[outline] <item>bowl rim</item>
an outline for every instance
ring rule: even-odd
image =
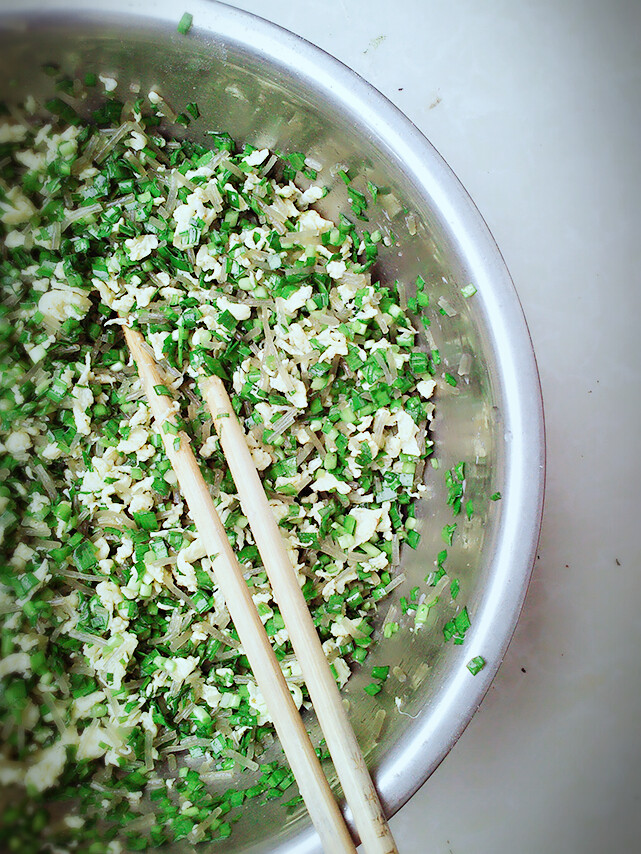
[[[231,41],[277,65],[286,67],[300,82],[320,91],[359,116],[359,120],[403,165],[419,192],[431,198],[442,222],[456,238],[457,248],[471,269],[493,338],[498,377],[502,387],[505,440],[505,497],[494,550],[493,573],[465,642],[471,657],[482,652],[487,664],[473,679],[461,660],[446,690],[407,739],[396,745],[394,756],[385,756],[373,773],[387,816],[395,814],[431,775],[462,734],[488,690],[505,655],[523,607],[538,547],[543,512],[545,481],[545,431],[542,392],[533,345],[519,298],[503,257],[481,213],[447,163],[412,121],[370,83],[323,49],[271,21],[218,0],[191,0],[185,5],[194,18],[188,39]],[[0,27],[38,16],[35,27],[57,18],[89,23],[126,16],[132,25],[159,26],[168,34],[174,33],[184,9],[167,0],[93,0],[89,9],[83,0],[5,0],[0,11]],[[311,825],[281,846],[283,854],[309,854],[321,850]],[[348,808],[344,811],[353,828]]]

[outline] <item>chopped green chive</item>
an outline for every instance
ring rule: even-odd
[[[188,33],[192,26],[193,20],[193,15],[189,13],[184,13],[181,18],[178,24],[177,29],[180,34],[185,35]]]
[[[388,676],[389,672],[389,666],[377,666],[372,669],[371,674],[374,679],[386,680]]]
[[[73,554],[74,561],[77,567],[81,571],[87,571],[96,565],[98,561],[95,548],[92,543],[88,541],[84,541],[78,545]]]
[[[417,546],[420,539],[420,535],[417,531],[413,530],[408,530],[406,533],[406,542],[412,549],[416,549]]]
[[[158,530],[159,526],[157,518],[154,512],[150,511],[141,511],[143,512],[134,513],[133,516],[139,528],[149,531],[154,531]]]
[[[453,541],[454,534],[457,528],[457,522],[449,525],[445,525],[442,530],[442,538],[445,543],[451,546]]]
[[[486,665],[486,660],[481,656],[476,656],[467,663],[467,667],[471,674],[474,675],[478,674]]]

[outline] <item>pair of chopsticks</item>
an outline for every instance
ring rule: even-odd
[[[124,333],[153,415],[160,427],[164,445],[233,621],[310,816],[327,854],[356,851],[353,841],[295,705],[238,563],[185,433],[162,430],[165,422],[176,424],[174,401],[156,390],[163,385],[163,378],[140,333],[125,326]],[[279,607],[357,831],[366,854],[396,854],[397,849],[361,751],[346,714],[335,679],[331,671],[246,442],[245,435],[222,382],[215,376],[199,381],[251,529]]]

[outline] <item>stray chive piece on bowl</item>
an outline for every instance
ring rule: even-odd
[[[180,34],[185,35],[188,33],[192,26],[193,20],[193,16],[191,13],[185,12],[182,16],[177,26],[177,30]]]
[[[481,656],[476,656],[470,660],[467,664],[467,668],[472,675],[476,675],[484,668],[486,664],[486,660]]]

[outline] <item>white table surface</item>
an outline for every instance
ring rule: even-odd
[[[394,102],[423,131],[458,175],[485,217],[507,261],[527,317],[540,367],[546,411],[548,451],[547,501],[538,559],[522,618],[494,685],[456,747],[412,800],[390,822],[402,854],[638,854],[641,850],[641,559],[637,533],[640,419],[638,365],[641,350],[641,232],[639,210],[641,202],[641,0],[369,0],[231,0],[231,4],[268,18],[317,44],[353,68]]]

